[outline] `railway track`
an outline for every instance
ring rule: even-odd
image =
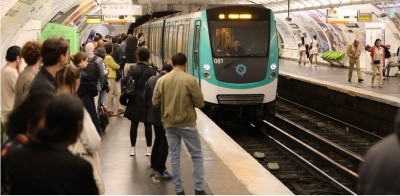
[[[355,194],[355,191],[358,178],[358,169],[363,160],[363,156],[370,147],[383,138],[325,115],[287,101],[282,99],[277,99],[277,116],[268,120],[264,120],[260,130],[254,126],[249,126],[248,123],[226,122],[217,122],[232,138],[248,152],[254,156],[260,163],[279,179],[291,190],[296,194]],[[257,157],[261,154],[265,154],[264,158]],[[271,164],[276,164],[272,168]]]

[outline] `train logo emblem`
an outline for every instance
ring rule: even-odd
[[[245,65],[241,64],[240,64],[235,67],[236,71],[237,74],[243,77],[244,74],[246,73],[247,69]]]

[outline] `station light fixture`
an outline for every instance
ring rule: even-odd
[[[239,14],[229,14],[228,17],[230,19],[239,19]]]
[[[225,19],[225,14],[219,14],[219,19]]]

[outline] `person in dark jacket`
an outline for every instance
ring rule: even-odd
[[[152,135],[152,131],[148,116],[148,110],[147,103],[144,99],[143,95],[146,81],[152,76],[157,74],[156,73],[155,69],[150,65],[148,61],[150,58],[150,51],[146,48],[142,47],[138,49],[137,54],[139,61],[135,67],[130,68],[127,75],[124,79],[123,83],[127,84],[130,78],[135,81],[135,96],[129,99],[124,115],[127,119],[131,120],[130,136],[131,144],[130,156],[135,156],[136,154],[135,148],[137,135],[137,131],[139,122],[143,122],[145,127],[145,134],[147,147],[146,152],[146,156],[151,156]]]
[[[135,36],[129,35],[125,42],[126,42],[125,52],[126,62],[124,69],[124,75],[126,76],[129,69],[129,68],[137,63],[136,51],[137,49],[138,40]]]
[[[166,133],[161,120],[161,107],[154,107],[152,104],[152,98],[155,85],[159,78],[160,78],[172,70],[172,62],[169,58],[163,63],[162,71],[159,75],[150,77],[146,83],[145,88],[144,95],[147,102],[147,106],[149,107],[149,122],[153,125],[155,134],[154,144],[152,149],[151,160],[151,176],[167,180],[171,180],[172,177],[166,169],[165,163],[167,159],[168,153],[168,144],[166,136]]]
[[[400,109],[396,116],[395,123],[395,132],[376,144],[369,150],[361,167],[359,171],[359,179],[357,189],[358,194],[375,195],[399,195],[400,193],[400,132]]]
[[[43,66],[33,80],[31,86],[29,93],[33,93],[46,92],[55,93],[56,90],[54,77],[55,77],[57,71],[62,67],[69,63],[69,42],[62,38],[48,38],[42,45],[41,50],[41,54]]]
[[[98,95],[98,90],[96,84],[91,79],[85,71],[84,71],[88,64],[88,56],[85,52],[80,51],[70,57],[70,58],[75,66],[79,68],[81,78],[79,87],[77,93],[91,117],[92,121],[96,128],[98,133],[101,135],[102,131],[100,127],[99,119],[97,114],[96,109],[94,98]]]
[[[55,97],[49,105],[45,115],[46,123],[45,129],[39,131],[37,136],[41,142],[31,142],[14,153],[6,155],[2,160],[2,180],[7,188],[5,193],[21,195],[85,195],[83,194],[97,195],[98,191],[93,177],[91,165],[86,161],[72,154],[68,149],[68,145],[75,143],[82,130],[83,114],[83,106],[79,98],[68,95],[60,95]]]

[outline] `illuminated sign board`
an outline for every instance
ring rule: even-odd
[[[358,11],[356,10],[348,10],[333,8],[335,9],[328,9],[327,12],[327,23],[344,24],[352,23],[356,23],[358,20]]]
[[[86,21],[86,23],[91,24],[101,24],[102,22],[102,16],[100,15],[89,15],[91,16],[87,16]]]
[[[361,22],[372,22],[372,13],[359,13],[359,16],[358,21]]]
[[[135,21],[135,17],[128,15],[113,15],[111,16],[103,15],[103,22],[107,24],[112,23],[129,23],[127,22],[134,23]]]

